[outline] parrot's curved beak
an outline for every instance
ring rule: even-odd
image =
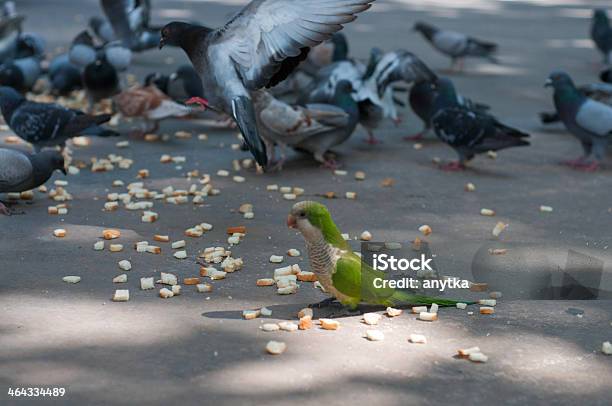
[[[287,218],[287,226],[290,228],[296,228],[297,226],[296,218],[293,215],[289,214]]]

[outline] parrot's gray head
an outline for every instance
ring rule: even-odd
[[[287,219],[287,223],[288,227],[298,229],[301,233],[306,241],[313,242],[319,240],[324,236],[321,228],[324,224],[326,220],[331,220],[329,217],[329,213],[326,207],[318,202],[310,201],[303,201],[297,203],[293,206]]]

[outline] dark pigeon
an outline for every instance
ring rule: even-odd
[[[490,62],[497,63],[494,53],[497,51],[498,46],[494,43],[474,38],[459,32],[445,30],[441,30],[430,24],[422,22],[417,22],[414,27],[414,30],[420,32],[427,41],[435,48],[442,53],[451,58],[452,62],[451,69],[454,69],[459,64],[460,71],[463,67],[463,61],[465,57],[479,57],[488,59]]]
[[[159,89],[177,102],[184,102],[191,98],[196,97],[204,98],[204,91],[200,77],[192,66],[188,65],[182,65],[176,72],[169,75],[164,75],[157,73],[150,74],[145,79],[145,87],[153,84]]]
[[[554,72],[549,75],[546,85],[554,88],[553,98],[558,115],[570,133],[579,139],[583,148],[584,155],[577,159],[566,163],[575,168],[589,171],[593,171],[598,169],[605,156],[608,143],[612,135],[612,107],[597,101],[588,98],[577,89],[569,75],[564,72]]]
[[[0,148],[0,193],[24,192],[35,188],[45,183],[52,175],[55,170],[59,170],[66,174],[63,155],[56,151],[44,151],[37,154],[29,154],[21,151],[10,149]],[[0,214],[10,214],[10,212],[4,204],[0,201]]]
[[[591,38],[594,42],[598,50],[602,53],[604,64],[612,64],[612,27],[610,26],[610,22],[605,10],[601,9],[595,9],[593,15],[591,29]]]
[[[422,139],[424,135],[428,133],[432,128],[431,118],[434,112],[434,103],[438,94],[436,85],[436,81],[419,81],[413,85],[409,92],[408,103],[415,114],[420,118],[424,125],[423,130],[416,134],[404,137],[404,139],[412,141]],[[491,107],[481,103],[475,102],[458,94],[457,99],[458,104],[476,112],[483,113],[487,112]]]
[[[99,126],[110,120],[111,115],[103,114],[94,116],[85,114],[80,111],[71,109],[55,104],[40,103],[29,101],[11,87],[0,87],[0,107],[4,120],[15,134],[33,145],[37,151],[46,146],[64,145],[67,140],[75,136],[88,135],[107,137],[120,135],[114,131],[105,129]]]
[[[72,91],[82,88],[81,68],[71,62],[68,54],[63,54],[56,57],[51,61],[48,69],[48,73],[53,93],[60,95],[67,95]]]
[[[241,131],[245,141],[258,163],[265,167],[268,161],[264,145],[259,137],[250,92],[263,88],[270,88],[282,81],[307,57],[310,48],[326,40],[356,18],[355,14],[368,10],[374,0],[313,0],[306,2],[295,0],[255,0],[247,5],[221,28],[214,30],[206,27],[180,22],[172,22],[162,29],[161,47],[167,44],[181,47],[187,54],[202,80],[204,92],[211,106],[233,117]]]
[[[458,97],[453,84],[450,80],[441,77],[437,82],[438,95],[434,103],[434,113],[432,117],[432,122],[435,132],[439,139],[452,147],[459,156],[459,160],[442,166],[446,170],[460,170],[465,169],[465,163],[473,158],[476,154],[499,150],[511,147],[530,145],[526,139],[529,135],[499,122],[496,118],[488,114],[472,110],[458,103]]]
[[[43,73],[40,57],[34,56],[30,57],[16,59],[3,63],[0,67],[0,86],[9,86],[14,88],[23,93],[31,90]]]

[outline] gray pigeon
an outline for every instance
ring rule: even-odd
[[[465,34],[453,31],[441,30],[430,24],[422,22],[417,22],[414,27],[414,30],[420,32],[429,43],[440,52],[448,56],[452,59],[451,69],[455,69],[459,63],[459,70],[463,70],[463,61],[465,57],[481,57],[485,58],[494,63],[498,63],[493,55],[496,51],[498,46],[494,43],[481,40],[471,37]]]
[[[438,93],[434,103],[434,113],[432,117],[432,124],[439,139],[453,148],[459,156],[459,160],[443,165],[441,169],[457,171],[465,169],[465,163],[473,158],[477,154],[519,146],[528,146],[529,142],[525,139],[530,135],[503,124],[491,115],[473,110],[459,104],[458,97],[452,82],[445,78],[439,78],[436,85]]]
[[[285,79],[307,56],[310,48],[328,39],[344,25],[356,19],[355,14],[368,10],[374,0],[313,0],[306,2],[298,0],[253,0],[221,28],[214,30],[206,27],[180,22],[173,22],[162,28],[160,48],[167,44],[181,47],[187,54],[202,80],[204,92],[211,106],[233,117],[243,135],[245,142],[259,164],[265,167],[267,163],[266,149],[258,134],[255,115],[250,96],[250,91],[272,87]]]
[[[552,72],[545,85],[554,87],[554,103],[558,114],[568,131],[578,138],[582,145],[585,154],[577,160],[565,162],[575,168],[590,171],[597,170],[605,156],[608,143],[612,135],[612,107],[597,101],[588,98],[577,89],[569,75],[564,72]]]
[[[53,92],[60,95],[66,95],[72,91],[82,87],[81,70],[79,67],[71,62],[68,54],[61,54],[54,58],[49,64],[48,73],[51,86]]]
[[[29,154],[21,151],[10,149],[0,148],[0,193],[7,193],[28,191],[35,188],[45,183],[51,176],[55,170],[59,170],[66,174],[63,155],[56,151],[44,151],[37,154]],[[4,204],[0,201],[0,214],[6,215],[11,213]]]
[[[46,146],[64,145],[67,139],[81,135],[92,135],[104,137],[119,136],[116,132],[98,126],[110,120],[111,115],[103,114],[94,116],[85,114],[80,111],[71,109],[55,104],[40,103],[29,101],[15,90],[9,87],[0,87],[0,107],[4,120],[15,134],[33,145],[37,151]]]
[[[269,160],[272,161],[274,156],[274,143],[281,148],[281,160],[274,165],[280,170],[286,159],[284,149],[288,146],[311,153],[318,162],[322,163],[326,167],[335,168],[339,165],[333,160],[324,156],[333,147],[345,142],[353,132],[358,122],[359,116],[359,110],[357,104],[351,96],[352,87],[349,81],[342,81],[337,85],[333,104],[307,104],[303,106],[293,106],[275,98],[269,93],[263,90],[252,93],[261,136],[268,146]]]
[[[591,83],[593,84],[582,85],[577,87],[578,91],[587,97],[607,105],[612,106],[612,84],[604,83]],[[556,110],[551,112],[541,112],[539,115],[543,124],[549,124],[559,122],[562,120]]]

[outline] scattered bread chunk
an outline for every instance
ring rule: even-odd
[[[125,289],[119,289],[117,290],[116,290],[113,296],[112,300],[116,302],[125,302],[129,301],[129,290]]]
[[[487,306],[484,306],[480,307],[480,314],[487,314],[485,315],[493,314],[495,313],[495,309],[493,307]]]
[[[284,322],[279,322],[278,324],[281,330],[291,332],[297,331],[299,327],[296,323],[288,321],[282,321]]]
[[[154,279],[153,277],[148,277],[146,278],[140,278],[140,282],[141,290],[145,290],[154,289],[155,286]]]
[[[480,214],[483,216],[495,216],[495,211],[490,209],[483,208],[480,210]]]
[[[283,342],[273,341],[269,341],[266,346],[266,351],[270,354],[275,355],[279,355],[285,352],[287,347],[285,343]]]
[[[497,291],[493,291],[489,293],[489,297],[492,299],[500,299],[502,296],[502,292]]]
[[[187,258],[187,252],[184,250],[179,250],[181,251],[177,251],[173,254],[174,258],[179,259],[183,259]]]
[[[236,226],[234,227],[228,227],[227,230],[227,234],[229,235],[233,235],[237,233],[244,234],[246,234],[246,227],[244,226]]]
[[[476,186],[472,183],[470,182],[465,185],[465,191],[470,192],[474,192],[476,190]]]
[[[154,241],[161,242],[168,242],[170,241],[169,236],[165,235],[157,235],[157,234],[153,236]]]
[[[275,283],[274,279],[270,278],[264,278],[262,279],[258,279],[256,283],[257,286],[271,286],[275,284]]]
[[[297,315],[298,317],[298,319],[300,319],[306,316],[310,316],[312,319],[313,315],[313,310],[310,308],[304,308],[300,310]]]
[[[388,317],[396,317],[402,314],[403,310],[399,309],[396,309],[391,307],[387,307],[386,309],[386,313]]]
[[[357,197],[357,193],[355,192],[349,191],[345,193],[345,195],[346,199],[353,200],[355,200]]]
[[[109,250],[112,252],[121,252],[123,249],[123,245],[121,244],[110,244]]]
[[[480,304],[480,305],[493,307],[496,306],[496,300],[494,299],[480,299],[478,303]]]
[[[65,282],[75,284],[81,281],[81,277],[79,276],[66,276],[61,279]]]
[[[425,336],[420,334],[411,334],[409,337],[409,341],[412,343],[422,344],[426,344],[427,342],[427,340]]]
[[[298,257],[302,254],[301,253],[299,250],[295,249],[290,249],[287,251],[287,255],[291,257]]]
[[[200,278],[198,277],[188,277],[190,278],[185,278],[183,279],[183,283],[186,285],[196,285],[200,283]]]
[[[292,285],[288,286],[280,288],[277,289],[277,294],[281,295],[285,295],[294,294],[297,292],[297,285]]]
[[[242,313],[242,315],[245,320],[249,320],[254,319],[260,316],[260,312],[255,310],[244,310]]]
[[[462,358],[467,358],[470,354],[475,353],[479,353],[481,352],[479,347],[475,346],[476,347],[472,347],[465,349],[459,349],[458,352],[458,356]]]
[[[126,283],[128,279],[127,274],[121,274],[113,278],[112,282],[115,283]]]
[[[425,236],[427,236],[431,234],[432,232],[432,230],[430,226],[428,225],[421,225],[418,230]]]
[[[432,303],[429,310],[430,313],[437,313],[439,308],[439,307],[436,303]]]
[[[144,248],[145,252],[153,254],[157,254],[157,255],[161,254],[161,247],[150,245],[145,245]],[[138,248],[137,246],[137,250],[138,252]]]
[[[185,240],[179,240],[181,241],[176,241],[171,244],[171,248],[174,249],[178,249],[183,248],[187,245],[186,244]]]
[[[98,241],[94,243],[93,249],[97,251],[101,251],[104,250],[105,242],[103,241]]]
[[[132,268],[131,262],[127,260],[121,260],[123,261],[119,261],[118,264],[119,268],[125,271],[130,271]]]
[[[62,238],[66,236],[67,233],[65,229],[56,229],[53,231],[53,235],[58,238]]]
[[[166,288],[162,288],[159,292],[160,297],[164,299],[173,297],[174,295],[174,293],[170,290]]]
[[[175,274],[161,272],[161,279],[157,282],[159,283],[167,285],[176,285],[178,284],[178,280]]]
[[[551,206],[547,206],[544,205],[540,206],[540,212],[548,213],[553,212],[553,208]]]
[[[376,313],[366,313],[364,314],[363,315],[363,322],[368,325],[377,325],[380,320],[382,316],[380,314]]]
[[[498,222],[495,226],[492,231],[492,235],[496,237],[500,237],[499,236],[507,227],[509,225],[502,222]]]
[[[121,236],[121,232],[119,230],[113,229],[104,229],[102,235],[105,240],[110,240],[119,238]]]
[[[418,318],[420,319],[418,320],[429,321],[434,321],[438,319],[438,317],[437,313],[424,312],[420,312]]]
[[[504,255],[506,254],[508,250],[507,249],[497,248],[495,249],[489,249],[488,251],[490,255]]]
[[[372,239],[372,235],[370,232],[366,230],[361,233],[360,238],[363,241],[371,241]]]
[[[175,297],[176,296],[181,294],[182,287],[181,286],[181,285],[173,285],[171,288],[171,290]]]
[[[266,323],[261,326],[261,329],[266,332],[270,332],[279,331],[280,329],[279,325],[275,323]]]
[[[428,310],[426,306],[413,306],[411,310],[413,314],[418,314],[422,312],[427,312]]]
[[[319,319],[320,324],[323,329],[328,330],[337,330],[341,324],[337,321],[332,319],[322,318],[324,319]]]
[[[456,308],[461,309],[463,310],[467,308],[467,304],[465,303],[458,302],[460,303],[456,303]]]
[[[378,330],[367,330],[366,333],[366,338],[370,341],[383,341],[384,339],[384,334],[382,331]]]
[[[277,255],[272,255],[269,260],[272,263],[279,263],[283,262],[283,256]]]
[[[259,311],[261,316],[270,317],[272,314],[272,310],[271,310],[266,307],[262,307]]]
[[[305,316],[299,319],[299,323],[298,326],[300,330],[307,330],[312,328],[313,326],[312,316],[309,315],[305,315]]]
[[[207,293],[212,292],[213,288],[212,285],[211,285],[207,283],[201,283],[203,284],[198,284],[197,283],[196,288],[199,293]]]
[[[357,171],[354,176],[355,180],[357,180],[361,181],[366,179],[366,175],[365,172],[361,171]]]
[[[297,276],[297,280],[304,282],[313,282],[317,281],[317,276],[315,273],[307,271],[302,271],[298,273],[297,272],[296,278]]]
[[[477,292],[483,292],[488,290],[488,284],[486,283],[480,283],[472,282],[470,285],[470,291]]]
[[[487,362],[488,358],[487,356],[480,352],[473,352],[468,355],[468,359],[473,362],[476,362],[483,363]]]
[[[602,352],[607,355],[612,355],[612,343],[608,341],[602,343]]]

